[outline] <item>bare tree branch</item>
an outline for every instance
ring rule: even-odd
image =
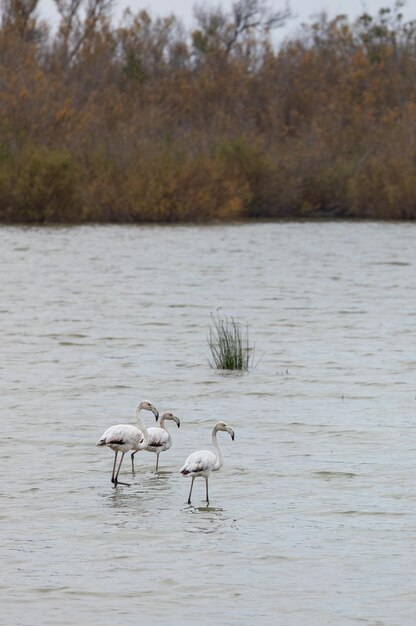
[[[254,31],[267,34],[270,30],[282,27],[292,14],[288,4],[282,9],[276,11],[271,8],[266,0],[238,0],[232,4],[231,13],[224,13],[221,8],[210,10],[198,4],[194,9],[194,14],[205,38],[216,42],[228,55],[237,43]]]
[[[58,12],[61,18],[61,22],[59,31],[62,38],[64,52],[67,62],[71,63],[78,53],[89,36],[93,33],[102,17],[109,14],[114,3],[114,0],[54,0]]]

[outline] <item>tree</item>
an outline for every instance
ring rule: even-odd
[[[3,32],[8,32],[12,33],[22,41],[28,43],[38,41],[45,35],[45,28],[38,24],[38,18],[37,14],[38,0],[1,0],[1,19]]]

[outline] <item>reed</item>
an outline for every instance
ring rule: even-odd
[[[250,368],[254,354],[254,348],[250,346],[248,324],[243,328],[241,324],[232,317],[222,317],[218,311],[215,316],[211,313],[212,325],[208,332],[208,343],[211,353],[210,366],[214,369],[247,371]]]

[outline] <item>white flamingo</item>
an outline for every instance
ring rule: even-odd
[[[136,408],[136,417],[139,427],[129,424],[119,424],[112,426],[105,431],[96,445],[99,447],[105,446],[111,448],[115,453],[111,482],[116,486],[119,484],[129,485],[129,483],[118,481],[118,477],[125,453],[130,450],[138,451],[146,448],[148,444],[148,432],[140,414],[142,410],[153,411],[157,421],[159,414],[157,410],[149,401],[141,401]],[[120,461],[116,472],[116,464],[118,452],[123,452]]]
[[[160,418],[160,427],[151,427],[148,429],[149,441],[146,450],[157,454],[155,471],[158,471],[159,458],[159,454],[163,451],[170,449],[172,442],[172,438],[165,425],[165,420],[171,420],[175,422],[179,429],[180,425],[180,419],[171,412],[164,412]],[[132,452],[132,464],[135,452]]]
[[[225,431],[229,433],[233,441],[235,437],[234,431],[225,422],[221,421],[214,426],[212,433],[212,442],[217,452],[217,454],[207,450],[202,450],[192,453],[186,460],[184,465],[180,471],[183,476],[191,475],[192,479],[188,500],[188,504],[191,504],[191,496],[194,481],[196,477],[201,476],[205,478],[206,484],[206,502],[209,503],[208,492],[208,478],[211,472],[220,470],[223,465],[223,460],[221,451],[217,439],[217,431]]]

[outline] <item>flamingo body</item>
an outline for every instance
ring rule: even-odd
[[[180,470],[183,476],[189,475],[193,477],[199,476],[208,477],[209,475],[214,469],[217,458],[213,452],[206,450],[200,450],[189,455],[185,462],[184,466]]]
[[[110,427],[104,432],[97,444],[98,447],[106,446],[115,452],[126,452],[130,450],[140,450],[140,445],[143,441],[143,433],[138,427],[128,424],[119,424]]]
[[[162,428],[155,427],[151,427],[148,429],[149,437],[149,443],[145,450],[155,453],[168,450],[172,444],[172,440],[171,436],[169,432]]]

